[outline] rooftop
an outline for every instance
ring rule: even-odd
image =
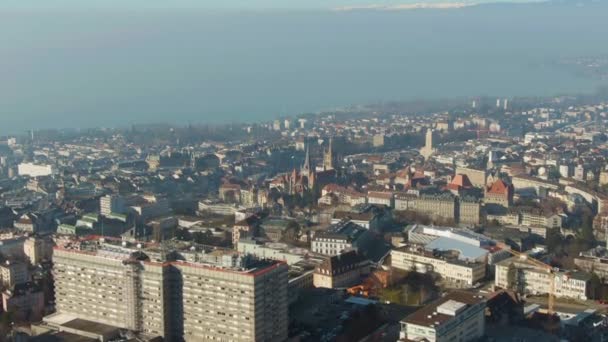
[[[484,302],[486,300],[482,297],[469,292],[459,291],[453,291],[441,298],[406,317],[403,322],[417,325],[435,328],[448,322],[471,306]]]

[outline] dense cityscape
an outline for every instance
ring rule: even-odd
[[[608,154],[607,143],[608,102],[596,97],[563,97],[540,99],[484,98],[438,103],[382,104],[281,118],[270,122],[211,126],[137,125],[128,128],[65,130],[38,130],[0,138],[0,277],[2,288],[0,335],[11,341],[512,341],[515,335],[521,341],[604,341],[608,336],[606,313],[608,306]]]

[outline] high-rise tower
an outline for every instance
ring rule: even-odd
[[[333,138],[330,138],[329,142],[329,146],[327,150],[326,150],[324,154],[323,167],[324,171],[331,170],[335,169],[334,168],[334,164],[333,143]]]
[[[430,128],[428,128],[426,133],[425,142],[425,146],[420,150],[420,154],[426,159],[427,159],[434,153],[433,144],[433,130]]]

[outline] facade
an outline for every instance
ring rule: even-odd
[[[395,210],[400,211],[402,211],[415,210],[416,206],[416,204],[417,196],[413,194],[396,194],[395,197]]]
[[[458,222],[465,224],[472,224],[476,225],[480,223],[481,207],[479,202],[475,199],[465,198],[460,198],[458,204],[459,211]]]
[[[371,190],[368,194],[367,199],[368,204],[384,205],[385,206],[390,208],[394,207],[394,194],[390,192],[371,192]]]
[[[408,316],[401,322],[400,341],[422,341],[437,342],[460,341],[464,342],[477,340],[481,338],[485,335],[485,314],[486,302],[484,298],[468,292],[451,292],[435,302],[428,305]]]
[[[520,212],[521,221],[521,225],[526,226],[533,227],[558,228],[562,228],[562,220],[561,216],[550,212],[544,212],[539,210],[525,209]]]
[[[238,272],[219,270],[190,263],[177,263],[176,267],[181,274],[183,285],[183,294],[184,340],[189,341],[272,341],[280,342],[286,340],[288,331],[287,266],[281,263],[277,263],[251,272]]]
[[[513,185],[508,185],[503,181],[499,179],[490,185],[485,188],[484,202],[487,204],[494,204],[503,207],[507,208],[513,204]]]
[[[399,249],[391,250],[391,267],[402,270],[409,271],[413,269],[420,273],[434,272],[438,274],[446,281],[452,285],[462,288],[473,287],[477,282],[485,277],[486,273],[486,264],[479,262],[467,262],[459,260],[456,258],[448,258],[435,254],[424,251],[426,250],[410,247],[406,247]]]
[[[107,195],[100,198],[100,214],[103,216],[108,216],[112,214],[112,213],[123,214],[127,212],[126,201],[122,197],[115,195]]]
[[[26,263],[17,261],[16,262],[6,261],[5,263],[0,265],[0,276],[1,282],[4,287],[10,288],[16,285],[23,284],[29,281],[28,269],[28,265]]]
[[[416,211],[436,218],[453,219],[455,220],[456,216],[456,204],[455,197],[449,193],[443,193],[445,194],[429,195],[421,195],[416,201]]]
[[[14,315],[14,319],[18,321],[26,321],[35,322],[42,319],[44,312],[44,293],[38,289],[28,286],[29,284],[22,284],[25,286],[17,286],[13,288],[5,290],[2,294],[2,308],[4,312],[10,312]]]
[[[207,340],[254,341],[284,341],[287,337],[287,265],[279,262],[266,262],[244,257],[240,258],[233,252],[220,253],[189,248],[182,250],[161,250],[157,248],[107,242],[103,240],[93,241],[80,240],[66,243],[55,248],[53,274],[55,281],[56,309],[58,313],[137,332],[163,337],[167,340],[199,341]],[[173,259],[176,254],[180,256],[180,262]]]
[[[52,240],[33,236],[26,239],[23,245],[23,249],[25,256],[29,258],[31,264],[36,265],[43,260],[51,260],[52,256],[53,248],[53,244]]]
[[[574,262],[577,268],[585,272],[594,273],[605,283],[608,281],[608,252],[605,247],[599,246],[585,252],[581,252],[579,256],[574,259]]]
[[[551,286],[551,277],[555,277],[554,286],[554,293],[556,297],[564,297],[587,300],[589,292],[589,285],[590,275],[583,273],[554,272],[549,273],[547,269],[538,266],[525,259],[514,257],[502,261],[496,264],[495,273],[495,286],[505,289],[512,289],[520,293],[529,294],[545,294],[550,292]]]
[[[371,233],[366,229],[352,222],[341,222],[341,223],[334,225],[326,232],[316,233],[312,240],[311,247],[312,252],[325,255],[332,256],[340,254],[347,250],[356,249],[360,246],[366,245],[371,238]]]

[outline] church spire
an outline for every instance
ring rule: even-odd
[[[301,170],[302,175],[304,175],[308,176],[308,175],[310,172],[310,162],[309,147],[307,144],[306,150],[306,154],[305,158],[304,163]]]

